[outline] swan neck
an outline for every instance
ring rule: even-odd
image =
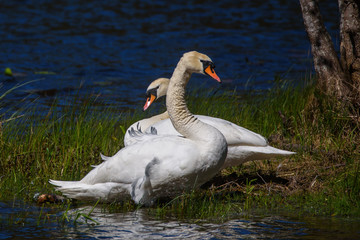
[[[185,137],[190,138],[195,137],[192,130],[197,125],[201,124],[199,120],[194,116],[190,112],[187,107],[185,99],[185,89],[188,82],[191,76],[191,72],[190,74],[183,65],[182,58],[176,67],[172,76],[170,80],[166,101],[167,110],[169,114],[171,120],[176,130]]]

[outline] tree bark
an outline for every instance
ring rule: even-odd
[[[327,94],[334,95],[339,98],[342,98],[348,94],[347,88],[343,86],[343,82],[347,82],[347,77],[342,68],[330,36],[325,27],[319,10],[318,2],[315,0],[300,0],[300,3],[302,11],[305,28],[311,45],[311,50],[314,62],[314,66],[318,79],[318,83],[321,89],[323,89]]]
[[[360,1],[358,0],[339,0],[340,20],[340,35],[341,39],[340,46],[340,61],[343,69],[348,77],[348,82],[345,83],[354,95],[353,97],[359,97],[360,93],[360,11],[359,13]]]

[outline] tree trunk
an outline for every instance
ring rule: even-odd
[[[353,94],[352,98],[360,98],[360,11],[359,13],[360,1],[358,0],[339,0],[340,18],[340,35],[341,39],[340,46],[340,61],[343,69],[348,77],[348,82],[343,84],[346,84]]]
[[[339,98],[342,98],[348,94],[347,88],[342,84],[347,81],[347,77],[342,68],[335,50],[332,40],[323,23],[317,0],[300,0],[300,3],[302,11],[305,29],[309,38],[314,62],[314,66],[318,79],[318,83],[321,89],[323,89],[328,94],[334,95]]]

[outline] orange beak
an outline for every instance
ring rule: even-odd
[[[213,68],[210,67],[212,66],[209,66],[204,70],[206,74],[207,74],[216,80],[220,83],[221,83],[221,80],[220,79],[215,72]]]
[[[150,97],[148,97],[145,104],[143,108],[144,111],[151,105],[156,98],[155,96],[151,94]]]

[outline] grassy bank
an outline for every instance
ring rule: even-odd
[[[256,208],[296,210],[299,214],[342,215],[360,215],[360,146],[360,123],[350,116],[345,108],[322,95],[311,86],[304,88],[285,87],[280,80],[279,86],[270,91],[246,93],[227,92],[210,96],[202,91],[190,93],[188,98],[189,108],[193,113],[219,117],[240,125],[267,137],[272,146],[298,152],[294,157],[251,162],[241,166],[225,169],[201,189],[164,203],[159,203],[157,207],[150,209],[160,216],[171,214],[181,217],[205,218],[209,216],[223,217],[235,211],[249,211]],[[0,150],[1,154],[0,171],[0,200],[18,199],[31,201],[35,193],[54,193],[53,187],[48,183],[48,179],[71,180],[79,180],[95,165],[101,163],[99,154],[114,155],[123,145],[124,130],[135,121],[152,114],[139,111],[132,113],[122,113],[120,109],[96,107],[98,99],[91,97],[87,99],[72,99],[67,104],[55,102],[48,112],[42,116],[36,116],[37,108],[23,110],[24,117],[4,123],[0,131]],[[130,202],[106,206],[111,210],[137,208]]]

